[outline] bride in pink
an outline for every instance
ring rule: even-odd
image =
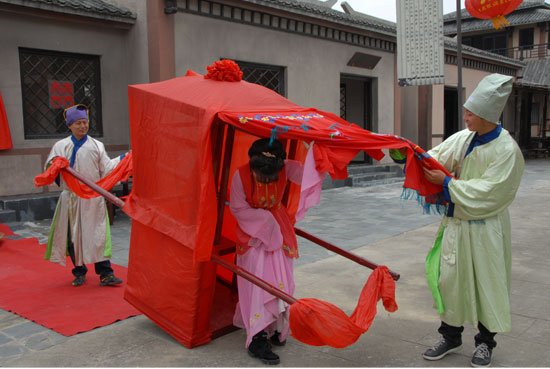
[[[263,138],[254,142],[248,151],[249,163],[239,168],[233,176],[230,195],[230,209],[238,224],[236,231],[237,243],[237,265],[290,295],[294,294],[293,259],[298,257],[297,244],[293,221],[281,201],[288,181],[301,185],[300,202],[296,218],[300,221],[307,209],[319,203],[322,182],[325,175],[316,172],[312,149],[308,152],[304,166],[298,161],[286,160],[286,153],[280,141]],[[274,365],[280,362],[279,356],[271,351],[272,344],[279,346],[284,345],[289,334],[289,305],[243,278],[237,277],[239,298],[234,317],[234,325],[246,329],[247,335],[246,345],[250,356],[259,358],[264,363]]]

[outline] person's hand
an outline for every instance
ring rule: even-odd
[[[430,182],[437,185],[443,185],[446,176],[444,172],[440,170],[430,170],[424,167],[423,168],[424,174],[426,179]]]

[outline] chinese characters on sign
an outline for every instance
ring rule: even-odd
[[[438,0],[398,0],[397,5],[397,40],[398,80],[400,86],[441,84],[445,83],[444,72],[444,49],[443,26],[443,15],[442,2]]]
[[[48,81],[49,89],[49,104],[51,108],[56,109],[60,108],[64,109],[74,105],[74,94],[73,85],[71,82],[59,81],[55,81],[51,80]]]

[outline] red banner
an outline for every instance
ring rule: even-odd
[[[12,143],[10,131],[6,113],[5,111],[2,97],[0,92],[0,150],[3,150],[12,148]]]

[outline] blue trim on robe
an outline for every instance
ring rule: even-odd
[[[88,136],[87,137],[87,133],[83,138],[79,140],[73,135],[72,134],[71,139],[74,145],[72,153],[70,160],[70,167],[72,168],[74,164],[76,158],[76,154],[77,152],[80,148],[87,140]]]
[[[501,125],[497,125],[497,127],[487,133],[482,135],[478,135],[477,132],[472,140],[468,149],[465,155],[465,157],[469,155],[468,154],[472,152],[473,148],[477,147],[490,142],[491,141],[497,138],[500,134],[502,130],[502,129]]]
[[[447,202],[451,202],[451,199],[448,187],[448,185],[452,177],[448,176],[446,176],[444,180],[443,187],[443,191],[445,199]]]
[[[464,157],[466,157],[472,152],[474,148],[485,144],[490,142],[495,139],[499,136],[502,130],[502,125],[498,125],[494,129],[487,133],[482,135],[475,134]],[[444,196],[448,203],[447,217],[452,217],[454,214],[454,209],[455,205],[451,200],[449,191],[448,186],[452,178],[450,177],[446,177],[443,184],[444,190]]]
[[[444,180],[443,187],[443,191],[446,202],[447,200],[448,205],[447,212],[447,216],[453,216],[454,212],[454,205],[455,205],[451,200],[451,198],[448,186],[453,177],[447,176],[446,176]]]

